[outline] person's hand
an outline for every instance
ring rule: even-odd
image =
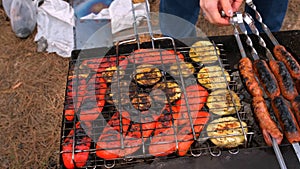
[[[222,26],[224,25],[228,25],[230,24],[229,17],[232,17],[233,13],[234,12],[238,11],[243,2],[243,0],[200,0],[200,6],[205,19],[207,19],[210,23]],[[220,11],[224,11],[226,15],[226,17],[222,17]]]

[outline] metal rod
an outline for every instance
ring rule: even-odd
[[[254,21],[250,14],[246,13],[244,13],[244,17],[243,18],[244,20],[247,24],[251,30],[253,34],[254,33],[259,39],[259,43],[261,47],[262,46],[266,51],[266,55],[269,60],[274,60],[274,58],[272,54],[269,49],[268,49],[264,40],[260,35],[258,30],[255,25]]]
[[[132,1],[131,5],[132,3],[132,11],[134,22],[133,21],[134,32],[138,47],[139,50],[140,48],[140,44],[139,35],[137,29],[137,19],[134,8],[134,4]]]
[[[287,168],[282,155],[278,145],[275,139],[271,137],[272,141],[272,146],[276,155],[278,161],[281,169],[287,169]]]
[[[251,38],[249,36],[243,21],[243,18],[242,13],[238,12],[236,12],[236,19],[234,21],[236,25],[237,26],[239,27],[241,31],[246,37],[246,41],[247,45],[251,48],[251,54],[254,60],[258,60],[259,58],[258,54],[254,47],[253,48],[253,44]]]
[[[292,143],[292,145],[297,156],[299,163],[300,161],[300,147],[298,142],[294,143]]]
[[[281,169],[285,169],[287,168],[284,161],[283,157],[276,141],[272,136],[270,136],[272,140],[272,146],[276,155],[278,161],[281,168]],[[234,29],[234,34],[236,39],[238,43],[238,46],[241,52],[242,56],[246,56],[245,51],[243,47],[242,43],[239,37],[239,34],[236,27],[241,26],[241,25],[244,26],[244,25],[239,19],[239,23],[238,24],[236,18],[232,20],[232,24],[233,24],[235,28]],[[252,42],[249,36],[246,37],[249,38],[247,45],[252,44]],[[247,33],[246,29],[245,28],[244,33]],[[252,48],[255,52],[255,49],[253,47]],[[258,54],[254,55],[257,56],[257,55]],[[242,29],[244,29],[243,27]]]
[[[256,19],[259,20],[257,21],[261,23],[262,28],[267,35],[275,46],[280,44],[278,42],[277,40],[273,35],[270,30],[267,26],[267,25],[263,23],[262,18],[260,14],[257,10],[255,5],[254,4],[252,0],[246,0],[246,4],[255,11]]]

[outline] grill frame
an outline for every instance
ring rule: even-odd
[[[77,60],[80,53],[80,57],[83,57],[83,60],[94,56],[95,55],[99,55],[100,52],[101,54],[107,52],[107,55],[111,55],[111,52],[116,50],[119,49],[119,51],[122,51],[122,47],[118,47],[120,48],[113,48],[109,50],[107,49],[102,49],[100,48],[84,50],[73,51],[71,63],[70,61],[70,69],[68,70],[71,70],[72,65],[73,61],[76,61],[76,58]],[[209,146],[203,149],[207,150],[206,153],[202,153],[204,154],[210,154],[213,156],[219,156],[219,154],[221,151],[220,149],[216,149],[216,152],[214,152],[214,151],[216,147],[211,147]],[[125,50],[129,50],[127,48],[128,48],[133,51],[134,50],[138,48],[135,44],[125,44],[127,45],[122,46],[126,48]],[[166,43],[164,40],[162,43],[158,43],[158,47],[167,48],[171,48],[169,47],[165,47],[166,45],[169,46],[174,44],[170,43]],[[189,42],[191,43],[204,39],[195,38],[193,39],[188,39],[193,41]],[[147,48],[147,44],[148,46],[151,44],[147,43],[142,43],[141,45],[142,49],[143,47]],[[66,131],[62,128],[62,140],[61,140],[63,143],[63,139],[66,134],[64,131]],[[125,164],[131,165],[129,164],[134,162],[134,160],[129,160],[129,162],[127,158],[127,160]],[[231,64],[228,62],[229,63],[224,65],[224,66],[230,68],[231,68]],[[176,46],[182,42],[178,41],[177,41]],[[144,156],[141,161],[145,161],[146,159]],[[62,124],[64,124],[62,126],[65,126],[65,122],[63,120]],[[230,153],[234,154],[237,153],[233,151]],[[222,51],[222,46],[220,46],[219,47]],[[223,54],[220,56],[224,58],[224,55]],[[119,164],[123,164],[125,163],[119,162]],[[175,49],[180,49],[180,47],[179,47]],[[150,159],[150,161],[153,161],[153,159]],[[103,164],[104,165],[105,165],[104,161]],[[127,54],[129,53],[127,52],[126,52]],[[244,113],[242,112],[241,112],[242,114]],[[75,121],[73,124],[74,125]]]

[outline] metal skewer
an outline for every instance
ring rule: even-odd
[[[259,44],[263,47],[264,47],[266,51],[266,55],[269,60],[275,60],[272,54],[268,48],[267,49],[266,44],[262,37],[259,34],[259,32],[254,23],[254,21],[252,17],[247,13],[245,13],[244,16],[244,20],[250,28],[252,32],[258,36],[259,38]],[[294,142],[296,143],[292,143],[292,145],[297,156],[299,163],[300,161],[300,147],[298,142]],[[276,42],[278,43],[277,40]]]
[[[273,35],[270,30],[267,26],[267,25],[263,23],[262,18],[260,14],[257,10],[255,5],[252,0],[246,0],[246,4],[255,11],[256,19],[259,20],[257,21],[261,23],[262,28],[267,35],[275,46],[278,45],[279,45],[279,44],[277,40]]]
[[[234,27],[234,35],[237,41],[242,57],[247,57],[247,56],[243,47],[241,40],[239,36],[239,32],[237,28],[239,27],[241,31],[245,34],[247,39],[246,42],[251,48],[251,53],[253,57],[254,60],[259,59],[258,55],[255,49],[252,44],[252,40],[250,38],[247,34],[247,31],[243,22],[243,17],[241,13],[237,12],[235,16],[232,19],[231,17],[231,21]],[[281,169],[287,169],[286,165],[281,152],[278,145],[276,141],[273,137],[270,136],[272,141],[272,146],[276,155],[278,161]]]

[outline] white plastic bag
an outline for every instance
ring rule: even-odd
[[[36,25],[36,18],[37,20],[36,14],[37,8],[34,4],[34,1],[30,0],[12,0],[12,2],[10,10],[10,21],[12,29],[16,36],[20,38],[27,38],[33,31]]]
[[[2,4],[5,12],[8,17],[9,19],[10,17],[10,11],[11,5],[13,0],[2,0]]]

